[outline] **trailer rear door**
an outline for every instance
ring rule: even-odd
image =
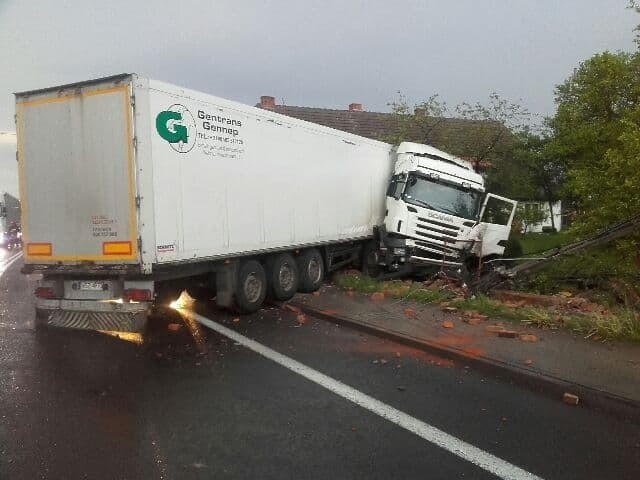
[[[16,114],[20,187],[25,258],[28,263],[42,263],[57,262],[135,263],[137,259],[134,153],[130,77],[120,76],[103,80],[47,90],[16,94]]]

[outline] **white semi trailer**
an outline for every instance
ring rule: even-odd
[[[467,255],[501,254],[513,214],[513,202],[502,200],[502,225],[479,222],[483,198],[488,212],[496,198],[485,196],[482,178],[465,162],[425,145],[403,143],[398,147],[131,74],[15,94],[25,272],[44,275],[35,293],[39,322],[104,329],[131,329],[144,323],[144,315],[158,299],[171,298],[185,288],[195,297],[215,295],[217,304],[250,312],[259,309],[267,295],[284,301],[298,291],[312,292],[321,285],[325,272],[361,261],[368,269],[400,270],[421,265],[461,265]]]

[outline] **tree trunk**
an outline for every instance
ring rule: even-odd
[[[551,224],[553,231],[556,231],[555,224],[554,214],[553,207],[553,202],[549,197],[548,202],[550,208],[550,212]]]

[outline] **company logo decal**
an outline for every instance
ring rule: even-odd
[[[187,153],[194,150],[207,156],[222,159],[238,160],[243,157],[245,144],[243,128],[243,121],[236,112],[226,111],[219,107],[215,113],[196,107],[190,109],[181,104],[174,104],[157,114],[155,121],[156,130],[159,136],[175,151],[179,153]]]
[[[196,143],[197,132],[195,119],[191,113],[184,105],[178,104],[173,104],[166,110],[159,113],[156,118],[156,129],[161,138],[167,141],[172,149],[179,153],[186,153],[192,150]]]

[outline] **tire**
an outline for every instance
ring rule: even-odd
[[[283,301],[288,300],[294,296],[298,289],[299,285],[299,275],[298,264],[290,254],[284,253],[276,255],[269,260],[268,264],[267,273],[269,288],[269,296],[276,300]]]
[[[267,292],[267,280],[265,271],[262,265],[256,260],[249,260],[242,263],[238,271],[235,292],[235,299],[238,310],[242,313],[252,313],[259,310],[263,303]]]
[[[306,293],[310,293],[319,289],[324,280],[325,268],[323,257],[317,249],[311,249],[305,251],[297,258],[297,262],[299,274],[299,280],[298,291]]]
[[[382,271],[378,263],[379,259],[379,252],[378,243],[375,241],[368,241],[363,247],[361,263],[361,270],[363,274],[373,278],[379,277]]]

